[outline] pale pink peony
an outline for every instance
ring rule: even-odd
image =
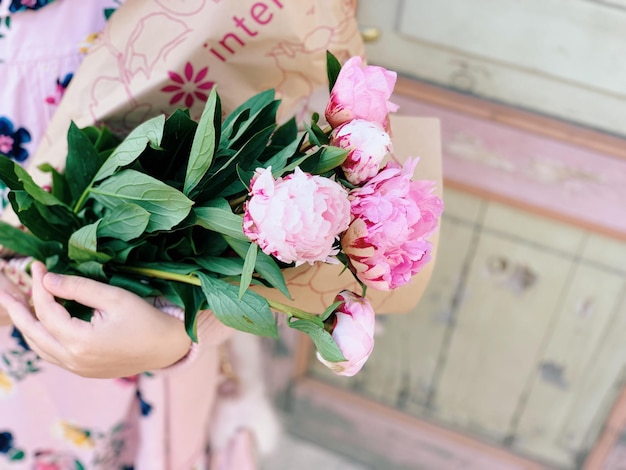
[[[328,123],[334,128],[345,122],[355,119],[362,119],[379,123],[383,127],[388,128],[388,113],[396,111],[399,107],[389,101],[395,85],[397,73],[378,66],[363,66],[361,57],[355,56],[346,61],[339,73],[336,81],[332,89],[325,113]]]
[[[374,177],[379,171],[382,160],[391,151],[392,145],[390,136],[380,124],[360,119],[356,119],[345,123],[336,128],[331,134],[330,144],[348,150],[348,156],[341,166],[348,181],[354,185],[358,185]]]
[[[380,290],[390,290],[408,283],[413,275],[417,274],[430,259],[431,243],[426,239],[438,228],[438,221],[443,209],[443,204],[440,198],[433,194],[434,181],[411,181],[418,159],[408,159],[403,167],[393,162],[388,163],[382,171],[362,187],[352,191],[350,195],[353,218],[349,228],[342,238],[342,246],[357,276],[365,285]]]
[[[374,341],[375,314],[370,302],[366,299],[352,292],[345,290],[338,294],[335,300],[343,302],[328,319],[334,321],[331,335],[347,360],[340,362],[331,362],[324,359],[317,353],[318,359],[336,374],[346,376],[352,376],[359,372],[373,351]]]
[[[306,262],[312,264],[317,261],[333,261],[332,257],[338,253],[338,249],[333,246],[341,233],[347,229],[350,219],[350,206],[346,190],[338,183],[331,179],[306,173],[297,168],[294,173],[282,178],[274,179],[270,168],[257,170],[251,182],[250,198],[246,201],[243,225],[244,233],[266,253],[286,263],[302,264]]]

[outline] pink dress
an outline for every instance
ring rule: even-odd
[[[324,103],[328,96],[325,63],[326,49],[343,58],[364,53],[355,16],[356,0],[276,0],[242,2],[231,0],[0,0],[0,153],[27,166],[35,153],[38,162],[65,158],[62,139],[71,118],[81,127],[104,119],[111,128],[127,130],[150,115],[167,112],[176,107],[189,107],[194,117],[200,114],[209,89],[217,82],[224,112],[240,104],[243,98],[274,86],[289,116],[297,109],[324,109],[312,103],[315,92]],[[117,380],[95,380],[80,378],[38,359],[12,327],[0,327],[0,470],[28,469],[181,470],[207,468],[223,470],[252,470],[250,433],[217,433],[215,429],[230,402],[243,417],[240,421],[231,418],[230,429],[251,428],[250,418],[259,408],[257,401],[246,408],[224,396],[214,408],[220,378],[220,348],[232,332],[204,311],[198,317],[198,346],[181,362],[163,370]],[[328,270],[319,267],[309,270],[295,269],[289,276],[290,290],[306,308],[323,308],[331,303],[339,287]],[[29,283],[17,266],[0,264],[0,269],[23,285]],[[265,421],[253,444],[260,450],[270,430]],[[102,29],[109,14],[119,7],[95,45],[92,36]],[[85,66],[76,76],[63,99],[64,89],[81,62]],[[210,433],[213,450],[209,463],[206,448]],[[350,275],[342,286],[355,288]],[[36,174],[34,163],[28,170]],[[241,392],[254,388],[243,386]]]
[[[109,380],[81,378],[41,360],[28,347],[14,327],[0,327],[0,470],[42,469],[98,469],[179,470],[206,467],[208,425],[213,406],[218,375],[218,346],[228,335],[228,330],[208,314],[199,316],[200,346],[194,353],[168,369],[122,379]],[[95,33],[103,29],[108,16],[123,2],[116,0],[0,0],[0,153],[27,166],[63,94],[64,89],[78,66]],[[19,271],[5,264],[1,267],[19,277]]]

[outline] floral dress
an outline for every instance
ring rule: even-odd
[[[200,315],[198,328],[201,345],[179,363],[167,369],[121,379],[85,379],[40,360],[14,327],[0,327],[0,470],[44,469],[48,470],[97,469],[111,470],[120,469],[172,470],[202,468],[206,465],[206,439],[218,375],[218,346],[229,332],[210,315]],[[9,158],[27,166],[55,110],[89,46],[122,0],[0,0],[0,158]],[[29,282],[17,260],[1,260],[0,269],[27,291]],[[2,206],[6,206],[6,188],[2,187]]]

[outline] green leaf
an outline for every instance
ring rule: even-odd
[[[9,249],[17,253],[27,256],[31,256],[41,261],[43,261],[50,256],[60,253],[62,249],[62,244],[55,242],[46,242],[3,221],[0,221],[0,244]]]
[[[245,259],[241,276],[239,288],[239,299],[241,299],[247,290],[251,282],[254,269],[256,262],[258,250],[258,245],[255,243],[251,243],[248,249]]]
[[[329,92],[331,92],[336,82],[338,76],[341,69],[341,65],[338,60],[331,52],[327,51],[326,53],[327,65],[327,73],[329,84]]]
[[[305,133],[301,139],[292,141],[291,143],[276,153],[264,163],[262,167],[267,168],[271,166],[273,175],[275,176],[282,174],[282,170],[286,167],[290,159],[296,156],[305,156],[299,150],[303,143],[306,135]]]
[[[64,205],[61,201],[38,185],[32,178],[25,169],[15,162],[7,158],[0,158],[0,179],[6,186],[12,190],[23,190],[29,193],[34,199],[43,204],[48,205]]]
[[[221,280],[207,276],[203,273],[198,273],[202,286],[202,290],[206,298],[209,308],[222,323],[238,330],[258,335],[278,338],[278,333],[275,318],[269,307],[267,300],[263,297],[249,290],[239,300],[238,293],[238,287]]]
[[[337,301],[335,302],[334,302],[325,309],[321,316],[321,320],[324,321],[332,314],[333,314],[338,307],[344,303],[343,301]]]
[[[72,259],[80,263],[91,261],[104,262],[111,260],[113,257],[108,254],[98,252],[97,245],[97,232],[100,221],[85,226],[73,233],[69,240],[68,251],[68,256]]]
[[[32,234],[45,241],[58,241],[65,245],[74,228],[78,226],[78,221],[72,212],[64,206],[58,205],[53,205],[49,206],[38,202],[28,193],[23,190],[13,190],[8,194],[8,198],[14,211],[22,223]]]
[[[103,281],[107,281],[107,277],[105,273],[103,268],[103,264],[95,260],[91,260],[80,263],[76,265],[76,269],[83,275],[92,279]]]
[[[123,241],[119,239],[106,239],[104,240],[99,240],[99,244],[102,252],[112,253],[114,257],[113,260],[117,263],[126,264],[128,258],[133,250],[139,246],[137,242],[130,243]]]
[[[311,338],[321,356],[326,360],[332,362],[341,362],[346,360],[343,354],[337,344],[329,333],[323,328],[310,321],[302,320],[289,321],[288,325],[293,328],[303,332]]]
[[[98,133],[96,141],[94,142],[94,146],[99,153],[109,151],[115,150],[121,142],[119,138],[111,132],[109,128],[105,126],[98,129]]]
[[[68,152],[65,167],[65,175],[68,186],[74,202],[81,196],[85,189],[91,182],[100,167],[102,163],[99,158],[98,153],[89,137],[71,121],[67,136],[68,146]]]
[[[116,274],[111,276],[108,281],[109,284],[113,286],[119,287],[134,293],[139,296],[144,298],[159,295],[159,291],[150,285],[140,280]]]
[[[97,237],[110,237],[119,239],[124,241],[128,241],[140,237],[144,232],[149,224],[150,214],[147,210],[136,204],[132,203],[115,206],[111,211],[106,213],[98,227]]]
[[[133,264],[134,267],[140,268],[144,268],[148,270],[152,270],[166,272],[170,273],[187,275],[192,274],[198,271],[198,266],[194,264],[189,263],[173,262],[167,262],[160,261],[156,262],[138,262]]]
[[[196,130],[193,141],[189,157],[183,191],[185,195],[189,195],[190,193],[202,179],[209,169],[213,160],[216,140],[215,115],[217,96],[215,88],[213,88],[210,93]]]
[[[309,142],[318,147],[321,147],[324,143],[324,142],[320,140],[317,134],[313,129],[313,128],[306,123],[302,123],[307,133],[309,140]]]
[[[184,322],[186,331],[188,335],[193,342],[198,342],[197,333],[197,315],[199,314],[205,299],[204,294],[201,288],[187,284],[172,282],[171,285],[172,290],[174,290],[184,305]]]
[[[44,163],[38,167],[40,171],[52,174],[52,189],[51,194],[70,207],[72,204],[72,196],[64,174],[61,173],[48,163]]]
[[[291,299],[282,271],[274,259],[261,251],[258,251],[255,266],[255,270],[268,282],[275,288],[277,288],[286,297]],[[228,244],[241,258],[245,258],[249,249],[250,240],[242,241],[224,235],[224,238]]]
[[[195,259],[198,265],[205,269],[205,270],[226,276],[238,276],[242,274],[243,270],[243,260],[240,258],[229,258],[209,256],[199,257]]]
[[[230,185],[237,178],[236,171],[237,164],[246,170],[254,169],[253,164],[267,146],[267,142],[273,131],[276,125],[272,125],[265,128],[254,134],[241,148],[238,152],[231,157],[216,171],[203,180],[200,186],[201,190],[201,197],[196,197],[195,200],[206,200],[206,198],[212,198],[220,195],[224,189]]]
[[[256,172],[252,170],[245,170],[237,165],[236,170],[237,176],[238,174],[239,181],[234,181],[229,187],[225,189],[223,193],[224,197],[228,197],[229,193],[232,195],[237,194],[243,191],[248,192],[250,186],[250,182]]]
[[[214,199],[206,203],[201,207],[195,207],[193,211],[197,217],[196,224],[206,229],[214,231],[234,238],[243,241],[249,241],[248,237],[243,232],[243,221],[242,217],[233,213],[229,206],[225,208],[223,199]]]
[[[181,192],[161,181],[134,170],[126,169],[108,178],[97,187],[90,190],[93,197],[107,208],[112,209],[122,204],[133,203],[139,205],[150,213],[150,219],[146,231],[151,232],[159,230],[169,230],[185,219],[190,212],[193,202]]]
[[[249,116],[255,114],[260,110],[264,108],[269,104],[273,102],[275,97],[275,91],[271,88],[251,97],[240,105],[227,116],[222,125],[222,135],[226,137],[226,141],[234,139],[233,131],[237,122],[241,120],[242,114]]]
[[[272,136],[271,143],[274,146],[283,147],[288,145],[294,141],[298,139],[298,129],[295,117],[292,117],[287,121],[279,127],[276,130]]]
[[[306,164],[301,165],[301,170],[311,172],[309,173],[320,175],[330,171],[340,166],[345,160],[348,154],[347,150],[332,146],[324,146],[316,159],[311,159],[307,160]]]
[[[257,112],[251,115],[250,119],[242,123],[237,133],[230,142],[230,147],[233,148],[238,149],[252,138],[256,134],[261,130],[269,127],[276,128],[276,114],[280,103],[281,102],[275,99]]]
[[[327,145],[330,141],[329,137],[330,136],[325,133],[323,129],[321,129],[317,123],[317,121],[313,121],[310,126],[311,132],[313,132],[319,142],[323,145]]]
[[[307,159],[315,158],[323,151],[319,148],[316,152],[308,154],[303,155],[297,158],[290,161],[289,164],[281,169],[274,169],[272,166],[272,174],[274,178],[276,178],[292,171],[297,167],[301,167]]]
[[[93,180],[92,184],[112,175],[119,169],[129,165],[137,159],[145,149],[148,143],[156,147],[160,145],[163,135],[165,120],[165,115],[160,115],[146,121],[135,128],[120,144],[100,168]]]

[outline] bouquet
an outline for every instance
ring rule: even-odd
[[[271,89],[250,98],[223,119],[219,96],[213,87],[198,122],[182,109],[147,120],[121,140],[105,126],[82,128],[71,125],[67,134],[68,150],[64,171],[45,164],[39,168],[52,174],[52,187],[39,187],[22,167],[8,158],[0,158],[0,180],[10,189],[8,198],[24,229],[0,222],[0,243],[13,251],[43,261],[51,272],[84,276],[124,288],[143,297],[162,296],[184,309],[186,332],[196,342],[196,317],[201,310],[210,309],[223,324],[245,332],[274,338],[278,335],[276,314],[285,314],[288,325],[312,337],[319,359],[338,374],[351,376],[359,371],[373,350],[375,313],[366,297],[367,288],[390,290],[405,284],[430,260],[431,245],[427,238],[436,230],[443,207],[440,199],[432,193],[434,182],[412,180],[418,159],[408,159],[402,166],[392,161],[381,168],[381,162],[392,150],[389,116],[397,107],[389,101],[397,74],[381,67],[363,66],[360,56],[351,58],[342,67],[331,53],[326,54],[330,96],[324,115],[329,126],[321,127],[319,114],[314,113],[302,132],[293,118],[279,125],[276,115],[280,102]],[[264,297],[254,291],[257,285],[274,288],[291,298],[282,270],[307,263],[342,263],[359,281],[361,293],[342,291],[324,312],[309,312]],[[87,320],[92,312],[77,303],[61,300],[73,315]]]

